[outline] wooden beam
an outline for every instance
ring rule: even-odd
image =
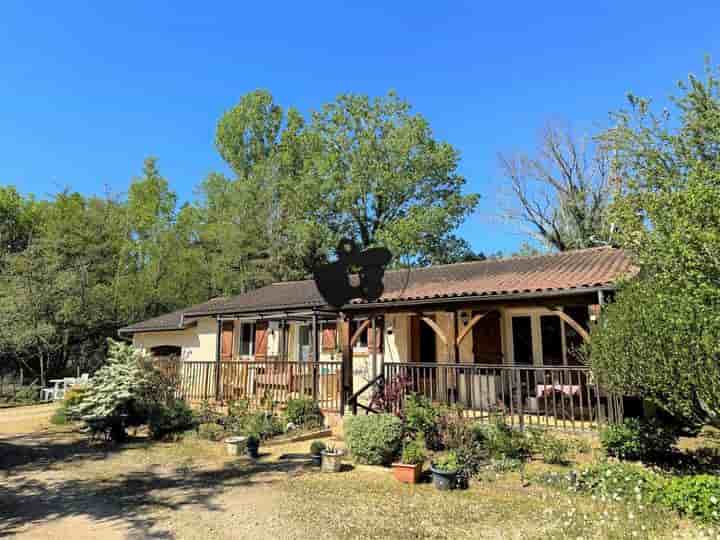
[[[548,309],[548,312],[552,313],[556,315],[574,329],[583,339],[586,343],[590,343],[591,339],[589,333],[578,323],[574,319],[568,315],[564,311],[557,309]]]
[[[459,346],[467,335],[478,322],[488,314],[493,312],[494,311],[490,311],[476,315],[470,320],[469,324],[462,329],[457,338],[457,345]]]
[[[370,324],[370,319],[367,319],[360,324],[355,332],[351,337],[350,346],[354,347],[357,341],[364,330],[367,329]]]
[[[448,341],[445,335],[439,325],[432,319],[428,317],[421,315],[420,319],[430,326],[445,345],[447,345]]]

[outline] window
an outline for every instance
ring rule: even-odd
[[[239,335],[239,356],[252,356],[254,352],[254,324],[250,323],[241,323]]]
[[[554,315],[542,315],[540,318],[540,324],[542,348],[543,365],[552,366],[558,366],[563,365],[562,332],[560,317]]]
[[[530,316],[514,316],[512,319],[512,333],[513,355],[514,363],[519,364],[529,365],[533,364],[532,320]]]
[[[585,341],[573,327],[565,323],[565,328],[567,355],[567,361],[569,365],[582,365],[580,350]],[[564,310],[568,315],[585,329],[589,331],[590,327],[589,322],[589,312],[587,306],[568,306]]]
[[[299,359],[302,361],[310,361],[311,345],[311,326],[303,324],[299,326],[298,342],[299,350]]]

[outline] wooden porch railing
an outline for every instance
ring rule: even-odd
[[[173,375],[177,382],[179,397],[189,401],[216,400],[227,402],[243,399],[248,401],[252,407],[257,407],[284,404],[290,399],[303,397],[314,399],[325,411],[341,411],[341,362],[288,362],[266,361],[224,361],[219,364],[220,368],[219,378],[216,371],[218,364],[213,362],[178,361],[163,361],[160,367],[168,372],[175,370]]]
[[[589,368],[564,366],[552,367],[543,367],[495,364],[390,363],[386,363],[384,369],[385,381],[402,378],[406,381],[406,393],[414,392],[425,396],[434,402],[461,406],[467,415],[488,422],[501,416],[508,424],[520,427],[536,426],[573,430],[597,430],[601,425],[621,422],[623,417],[622,399],[603,390]]]

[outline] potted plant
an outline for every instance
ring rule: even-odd
[[[413,484],[418,482],[422,473],[422,467],[426,457],[424,452],[422,439],[420,437],[406,444],[403,449],[400,462],[392,464],[394,477],[399,481],[403,483],[409,483]]]
[[[259,456],[258,450],[260,445],[260,441],[259,437],[255,434],[248,434],[246,442],[246,451],[248,456],[256,460]]]
[[[340,472],[342,465],[342,461],[343,451],[329,444],[325,449],[321,451],[321,468],[322,472]]]
[[[460,466],[455,452],[451,451],[446,454],[438,458],[431,466],[431,471],[434,485],[439,490],[449,490],[457,488],[457,479]]]
[[[313,465],[317,466],[321,466],[322,458],[322,454],[321,456],[322,451],[326,449],[326,445],[321,441],[312,441],[310,448],[310,453],[312,460]]]

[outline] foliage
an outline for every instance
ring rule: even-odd
[[[412,382],[407,375],[400,373],[387,380],[381,381],[374,386],[369,405],[371,409],[383,411],[387,413],[393,413],[402,411],[404,402],[407,398],[408,390],[412,387]]]
[[[433,463],[433,468],[439,471],[449,473],[457,473],[460,469],[460,464],[455,450],[451,450],[446,453],[439,456],[436,459]]]
[[[39,387],[32,385],[24,386],[17,390],[14,395],[13,401],[17,403],[22,403],[24,404],[37,402],[39,401],[40,391]]]
[[[579,470],[566,474],[551,473],[540,476],[539,480],[544,483],[558,486],[573,491],[592,494],[601,499],[620,502],[624,501],[629,502],[634,501],[649,504],[661,501],[665,480],[662,476],[645,468],[638,464],[607,461],[602,461],[590,465]]]
[[[326,444],[321,441],[316,440],[311,443],[310,447],[310,451],[311,455],[315,455],[316,456],[321,454],[321,452],[327,448]]]
[[[524,461],[529,457],[532,452],[532,444],[530,438],[526,436],[523,432],[511,428],[501,421],[499,421],[493,424],[477,427],[474,431],[476,438],[480,438],[490,457],[494,459],[501,459],[506,458]]]
[[[321,425],[322,421],[322,414],[319,406],[317,402],[310,398],[300,398],[298,399],[289,399],[286,406],[285,415],[286,421],[297,426],[314,426]]]
[[[422,435],[418,435],[415,439],[405,443],[402,450],[401,457],[401,463],[409,465],[418,465],[424,463],[426,456]]]
[[[282,433],[284,427],[280,419],[268,411],[257,411],[248,413],[244,418],[241,425],[241,433],[254,436],[261,440],[265,440]]]
[[[221,415],[209,400],[203,400],[198,409],[194,412],[195,420],[198,425],[216,423],[221,419]],[[229,404],[229,411],[233,411],[233,404]]]
[[[668,482],[663,493],[663,502],[681,514],[696,518],[702,521],[720,523],[720,478],[713,475],[699,475],[674,478]]]
[[[58,425],[65,425],[70,421],[77,420],[78,416],[74,412],[77,406],[81,403],[87,392],[87,385],[76,385],[66,390],[63,400],[51,418],[51,423]]]
[[[427,397],[416,393],[412,393],[405,399],[404,408],[404,418],[406,430],[411,434],[419,434],[424,438],[425,444],[431,445],[438,435],[438,431],[437,424],[439,416],[439,411],[435,408]]]
[[[225,434],[223,427],[216,423],[212,422],[208,423],[198,423],[198,437],[202,439],[213,441],[218,441],[222,440]]]
[[[151,438],[158,440],[171,438],[191,428],[195,425],[193,413],[192,409],[182,400],[177,400],[169,404],[159,404],[152,408],[148,421],[148,427]]]
[[[601,431],[600,438],[602,445],[608,455],[627,460],[639,460],[656,459],[668,454],[677,440],[678,434],[674,428],[666,426],[655,421],[645,421],[635,418],[626,418],[622,424],[610,425]]]
[[[57,408],[53,414],[50,419],[51,424],[56,425],[64,425],[68,423],[67,409],[61,405],[61,406]]]
[[[672,99],[673,107],[655,115],[648,100],[630,95],[630,109],[615,115],[615,126],[604,134],[603,141],[616,157],[614,167],[626,183],[612,210],[612,219],[617,229],[617,241],[631,253],[641,270],[639,278],[625,285],[593,331],[590,361],[594,370],[609,388],[620,393],[639,395],[692,426],[708,422],[720,423],[720,364],[717,360],[720,353],[720,238],[720,81],[708,65],[704,79],[692,76],[680,85],[680,95]]]
[[[344,433],[348,448],[353,455],[359,462],[374,465],[385,465],[391,463],[401,450],[403,427],[401,420],[392,414],[377,414],[375,415],[356,416],[346,419],[344,425]]]

